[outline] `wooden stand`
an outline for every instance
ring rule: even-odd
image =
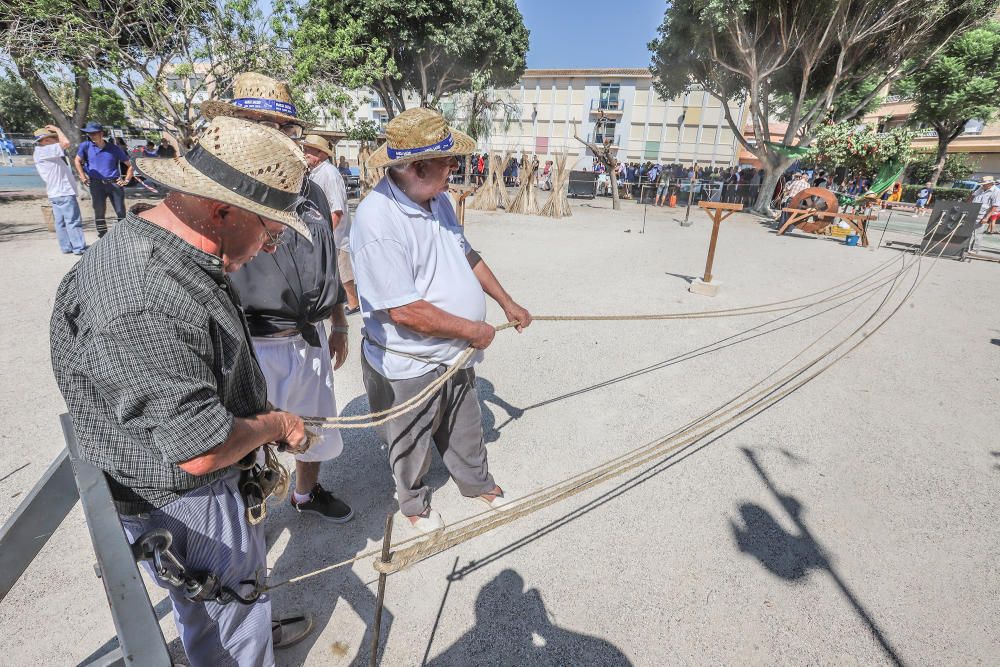
[[[782,208],[782,211],[789,214],[788,218],[778,231],[777,235],[783,235],[791,225],[798,225],[799,230],[808,233],[820,233],[835,223],[839,219],[847,222],[860,237],[862,246],[867,247],[869,243],[867,235],[867,222],[876,218],[871,215],[851,214],[836,212],[832,213],[819,211],[815,209]]]
[[[449,187],[449,193],[452,197],[455,203],[456,214],[460,225],[464,227],[464,216],[466,205],[466,199],[477,191],[478,186],[472,185],[464,185],[454,184]]]
[[[712,271],[717,243],[717,239],[721,222],[734,213],[742,210],[743,204],[701,201],[697,205],[704,210],[712,220],[713,225],[704,275],[700,280],[696,280],[689,288],[691,292],[709,296],[716,296],[718,289],[718,284],[712,284]]]

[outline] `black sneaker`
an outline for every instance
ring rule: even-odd
[[[344,502],[338,499],[318,483],[311,490],[309,500],[296,504],[294,497],[294,490],[290,496],[291,505],[300,513],[307,512],[317,514],[331,521],[338,523],[345,523],[351,520],[354,515],[352,508]]]

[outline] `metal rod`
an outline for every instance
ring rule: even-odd
[[[891,208],[889,214],[885,222],[885,224],[877,245],[876,244],[875,249],[880,248],[885,235],[894,212]]]
[[[383,608],[387,575],[383,573],[379,573],[375,615],[373,627],[370,661],[371,667],[376,667],[377,662]],[[388,513],[386,520],[386,524],[382,547],[381,562],[386,563],[390,562],[390,547],[394,513]]]

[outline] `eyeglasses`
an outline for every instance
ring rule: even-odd
[[[283,239],[284,229],[275,234],[269,231],[264,223],[262,218],[258,215],[257,216],[259,221],[264,231],[264,233],[267,239],[263,244],[264,247],[270,249],[274,249],[283,243]]]
[[[300,139],[303,135],[303,128],[301,125],[294,123],[287,123],[283,124],[272,121],[259,121],[258,124],[281,131],[290,138],[295,139]]]

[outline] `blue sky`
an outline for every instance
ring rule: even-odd
[[[665,0],[517,0],[517,4],[530,31],[530,44],[526,65],[531,68],[638,67],[647,67],[651,60],[646,44],[656,36],[656,31],[662,20],[666,5]]]

